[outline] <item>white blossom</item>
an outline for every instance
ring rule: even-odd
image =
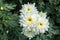
[[[32,14],[34,15],[28,14],[24,15],[21,15],[20,18],[20,22],[19,23],[24,27],[29,26],[33,27],[32,26],[34,27],[36,23],[38,15],[39,14]]]
[[[34,36],[38,34],[37,33],[35,29],[36,28],[30,27],[26,27],[28,28],[24,27],[22,31],[22,35],[23,34],[29,38],[30,39],[34,37],[36,37]]]
[[[31,14],[38,13],[36,6],[35,8],[35,3],[31,4],[30,3],[22,5],[22,9],[19,11],[22,12],[24,14]]]
[[[48,19],[40,17],[39,16],[37,23],[36,24],[37,26],[36,27],[38,31],[38,33],[45,33],[45,31],[48,31],[49,25]]]
[[[46,13],[48,12],[45,12],[45,13],[41,11],[42,12],[39,12],[40,17],[46,18],[47,17]]]

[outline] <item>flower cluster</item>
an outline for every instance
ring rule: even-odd
[[[36,6],[35,8],[35,3],[31,4],[27,3],[29,4],[26,4],[22,5],[22,9],[20,10],[21,14],[20,12],[21,15],[19,16],[20,18],[19,22],[20,21],[19,23],[22,25],[19,25],[23,27],[22,31],[22,35],[23,34],[29,38],[30,39],[34,37],[36,35],[40,34],[41,33],[45,33],[45,31],[48,31],[49,25],[48,19],[45,17],[47,16],[45,11],[45,13],[41,12],[43,11],[39,12],[38,13]]]

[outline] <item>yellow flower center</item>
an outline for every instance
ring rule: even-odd
[[[26,33],[31,34],[32,32],[32,30],[30,30]]]
[[[29,30],[28,33],[32,33],[32,30]]]
[[[28,22],[26,23],[30,23],[29,24],[33,22],[31,21],[33,21],[31,17],[28,17],[26,21]]]
[[[43,22],[39,22],[38,25],[39,29],[40,28],[44,26],[44,23]]]
[[[31,8],[30,7],[26,7],[26,9],[25,9],[28,14],[31,10]]]

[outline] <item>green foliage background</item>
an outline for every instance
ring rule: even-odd
[[[50,27],[51,27],[48,32],[47,32],[44,34],[37,35],[37,36],[32,39],[33,40],[60,40],[60,0],[0,0],[0,40],[28,40],[28,38],[22,34],[21,35],[22,28],[20,26],[19,22],[19,18],[20,12],[19,11],[22,7],[22,5],[28,3],[28,2],[31,3],[36,3],[36,6],[39,12],[40,11],[47,12],[47,17],[49,17]]]

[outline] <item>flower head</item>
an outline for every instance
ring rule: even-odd
[[[46,16],[46,11],[44,14],[42,11],[39,13],[40,17],[46,18],[47,14]]]
[[[30,39],[34,37],[36,37],[34,36],[38,34],[37,33],[35,29],[36,28],[30,27],[26,27],[28,28],[24,27],[22,33],[23,34],[29,38]]]
[[[1,5],[0,9],[3,10],[4,9]]]
[[[40,32],[38,33],[45,33],[45,31],[48,31],[49,25],[48,19],[42,18],[42,17],[38,19],[40,20],[38,20],[36,25],[38,26],[36,26],[38,31]]]
[[[32,14],[34,15],[28,14],[26,15],[22,15],[20,20],[20,24],[24,27],[28,26],[32,26],[36,23],[37,19],[37,15],[39,14]]]
[[[22,9],[19,11],[22,12],[24,14],[31,14],[38,13],[38,12],[35,6],[35,3],[31,4],[27,3],[29,4],[26,4],[22,5]]]

